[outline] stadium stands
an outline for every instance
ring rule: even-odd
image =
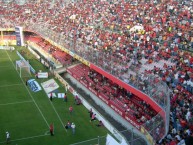
[[[130,115],[134,120],[137,124],[141,124],[150,119],[156,115],[156,113],[151,107],[136,96],[131,94],[125,90],[121,88],[116,84],[115,84],[110,80],[106,78],[105,78],[100,74],[94,71],[89,69],[90,68],[82,64],[80,64],[75,66],[68,69],[67,71],[76,79],[96,95],[104,100],[104,102],[108,104],[109,99],[113,105],[114,104],[122,113],[123,114]],[[137,116],[134,112],[138,112]],[[144,110],[146,111],[144,113],[143,109]]]
[[[37,37],[29,37],[25,39],[27,40],[25,41],[29,41],[33,42],[39,46],[47,53],[52,55],[52,57],[54,57],[56,61],[60,62],[63,66],[67,66],[72,63],[72,57],[64,52],[65,51],[60,50],[59,48],[55,47],[45,40]]]
[[[164,101],[163,96],[167,96],[163,90],[155,89],[157,83],[165,82],[171,91],[170,95],[171,103],[170,122],[168,135],[159,142],[165,144],[174,142],[177,144],[187,140],[192,135],[193,127],[192,92],[193,94],[193,58],[192,54],[193,42],[193,2],[190,0],[142,0],[134,4],[129,1],[119,0],[111,1],[83,0],[80,2],[66,4],[62,1],[49,2],[33,3],[26,3],[22,6],[12,3],[7,6],[0,3],[0,14],[2,15],[0,23],[1,27],[8,28],[18,25],[25,27],[26,30],[32,31],[35,25],[38,32],[78,54],[124,81],[147,94],[152,94],[151,96],[158,104],[164,108]],[[141,106],[145,103],[134,95],[128,99],[125,94],[119,94],[122,90],[116,85],[96,72],[81,64],[68,69],[68,72],[71,74],[85,86],[95,94],[105,100],[110,102],[115,106],[119,104],[118,108],[139,124],[146,121],[156,115],[155,111],[150,107],[147,113]],[[40,46],[46,51],[50,53],[59,61],[63,64],[68,64],[71,57],[45,41],[35,41]],[[147,75],[148,74],[159,76],[160,80],[156,77],[151,82]],[[158,129],[155,134],[159,134],[162,130]],[[116,99],[112,94],[117,92]],[[90,78],[90,73],[95,76]],[[104,80],[109,85],[104,85]],[[150,83],[154,88],[149,87]],[[116,92],[112,87],[117,88]],[[25,6],[25,9],[21,8]],[[149,81],[146,85],[147,80]]]

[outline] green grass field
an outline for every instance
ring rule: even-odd
[[[6,144],[6,136],[5,132],[8,130],[11,136],[11,142],[8,144],[19,145],[68,145],[99,137],[100,136],[105,136],[108,132],[106,128],[102,127],[98,127],[95,125],[99,122],[97,121],[90,123],[88,110],[82,105],[80,106],[74,105],[74,100],[71,94],[67,91],[68,97],[68,103],[64,102],[63,99],[54,98],[52,103],[48,98],[44,90],[36,93],[32,92],[29,87],[26,86],[25,82],[27,78],[20,78],[18,72],[15,68],[15,61],[20,59],[19,58],[16,53],[16,51],[12,52],[3,50],[0,50],[0,144]],[[30,54],[29,60],[31,65],[37,70],[49,71],[44,67],[35,59]],[[76,123],[76,131],[74,135],[70,129],[66,130],[65,125],[68,121]],[[50,136],[49,131],[49,126],[52,122],[54,125],[54,137]],[[82,145],[91,145],[97,144],[97,139],[87,143],[82,143]],[[71,104],[75,110],[71,116],[68,109]],[[65,90],[59,82],[57,81],[60,86],[57,92],[65,92]],[[37,81],[40,83],[46,81],[44,78],[44,80],[38,79]],[[33,78],[34,74],[30,77]]]

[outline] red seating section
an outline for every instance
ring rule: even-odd
[[[155,116],[156,112],[147,104],[143,104],[144,102],[136,96],[133,95],[129,97],[125,94],[125,90],[123,90],[116,85],[112,81],[105,78],[100,74],[92,70],[87,66],[84,65],[84,64],[80,64],[73,67],[67,68],[67,72],[71,75],[77,80],[94,94],[99,97],[99,98],[113,109],[122,116],[132,123],[136,123],[132,125],[140,125],[145,122],[141,120],[142,115],[143,116],[148,120]],[[127,119],[129,118],[130,120]]]
[[[26,39],[31,41],[35,43],[42,48],[45,52],[50,54],[58,61],[63,65],[67,65],[71,64],[72,57],[60,49],[52,45],[48,42],[45,40],[41,38],[35,37],[28,37],[30,38],[26,38]]]

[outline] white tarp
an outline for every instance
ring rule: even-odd
[[[37,77],[40,78],[48,78],[48,72],[38,72]]]
[[[106,140],[106,145],[120,145],[112,136],[108,134]]]
[[[108,134],[106,140],[106,145],[127,145],[127,144],[123,139],[121,143],[118,143],[112,136]]]
[[[58,93],[58,98],[64,98],[65,94],[63,93]]]
[[[14,47],[6,46],[0,46],[0,49],[9,50],[13,51],[14,50],[16,49]]]
[[[57,89],[58,87],[59,89],[59,86],[55,81],[54,79],[51,79],[47,81],[42,83],[41,84],[47,94]]]
[[[55,93],[51,93],[47,94],[48,98],[50,98],[51,94],[53,98],[56,98],[57,97]]]

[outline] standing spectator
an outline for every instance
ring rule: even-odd
[[[186,119],[189,123],[189,119],[191,118],[191,113],[189,107],[188,110],[186,114]]]
[[[67,94],[68,89],[68,85],[66,83],[65,86],[65,90]]]
[[[68,128],[71,128],[71,124],[69,120],[68,120],[67,124]]]
[[[90,122],[96,120],[96,114],[92,114],[92,116]]]
[[[75,134],[75,124],[73,122],[71,126],[72,130],[72,133]]]
[[[64,97],[64,102],[67,102],[67,94],[65,92]]]
[[[185,73],[185,77],[184,78],[187,82],[190,78],[190,77],[186,69]]]
[[[70,105],[69,110],[69,111],[71,115],[73,111],[73,107],[71,106]]]
[[[53,97],[52,93],[50,93],[50,101],[52,101]]]
[[[90,118],[92,118],[93,112],[92,111],[92,107],[89,111]]]
[[[53,136],[54,135],[53,130],[54,132],[53,124],[50,124],[50,135]]]
[[[71,124],[69,120],[68,120],[67,124],[65,126],[66,130],[67,129],[71,128]]]
[[[8,131],[6,133],[6,143],[8,144],[10,141],[10,135]]]
[[[81,100],[80,99],[76,94],[75,99],[75,103],[76,105],[80,105],[81,104]]]
[[[38,79],[38,73],[35,74],[36,79]]]

